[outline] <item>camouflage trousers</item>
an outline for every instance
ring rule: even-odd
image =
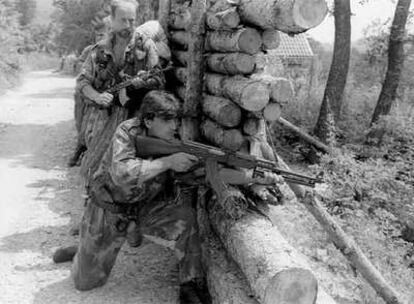
[[[112,213],[97,206],[89,201],[86,206],[81,224],[79,247],[73,263],[72,276],[77,290],[89,290],[105,284],[114,265],[120,249],[127,238],[131,237],[130,233],[140,233],[146,238],[153,242],[173,249],[179,262],[179,277],[180,283],[187,282],[195,278],[199,278],[203,276],[201,261],[200,241],[199,239],[195,213],[190,207],[169,204],[164,202],[154,202],[145,206],[139,211],[138,222],[138,229],[125,229],[119,230],[119,222],[126,219],[124,215]]]

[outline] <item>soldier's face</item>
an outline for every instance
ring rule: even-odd
[[[146,120],[146,124],[148,132],[148,136],[154,137],[167,140],[171,140],[174,139],[177,133],[178,125],[178,119],[165,119],[158,117],[154,117],[154,119],[148,120]]]
[[[134,30],[136,14],[135,7],[132,3],[126,3],[121,4],[115,11],[114,15],[112,18],[112,30],[118,35],[124,38],[130,37]]]

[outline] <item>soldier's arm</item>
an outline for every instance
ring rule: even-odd
[[[109,105],[113,98],[112,94],[106,93],[101,93],[94,89],[92,85],[95,75],[95,64],[94,60],[95,56],[93,51],[91,51],[82,65],[80,74],[77,78],[76,83],[76,88],[85,98],[91,102],[104,107],[109,106]]]
[[[136,156],[136,150],[133,137],[122,124],[117,130],[114,136],[112,144],[112,161],[110,171],[111,176],[115,184],[121,187],[136,188],[142,187],[144,183],[152,179],[156,176],[170,169],[179,172],[187,171],[198,160],[194,156],[183,153],[179,153],[164,157],[148,160],[140,158]]]

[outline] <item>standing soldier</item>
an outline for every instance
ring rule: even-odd
[[[93,109],[84,102],[82,98],[82,94],[80,94],[79,90],[75,89],[74,99],[75,103],[74,108],[74,112],[75,124],[78,135],[77,145],[73,154],[68,163],[69,168],[77,165],[83,152],[86,150],[85,136],[84,135],[87,124],[88,118],[90,114]],[[100,41],[105,39],[110,29],[110,22],[109,18],[104,18],[100,23],[96,23],[94,30],[94,36],[95,43],[88,46],[83,50],[77,61],[76,71],[79,71],[93,49],[96,43]]]
[[[87,150],[82,161],[81,171],[87,182],[96,169],[103,155],[118,124],[133,115],[140,104],[142,98],[149,89],[163,87],[164,80],[161,74],[153,74],[149,77],[148,71],[153,71],[158,68],[159,62],[156,47],[153,41],[134,33],[137,8],[137,3],[133,0],[116,0],[111,5],[111,25],[112,29],[107,38],[96,44],[85,62],[77,79],[77,89],[87,103],[93,106],[85,131],[85,141]],[[132,86],[113,94],[106,92],[111,86],[136,76],[140,76],[146,80],[135,79]]]

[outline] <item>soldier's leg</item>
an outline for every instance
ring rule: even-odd
[[[125,240],[125,232],[119,232],[116,228],[116,223],[119,218],[118,216],[107,211],[88,202],[82,219],[80,235],[80,240],[77,252],[74,258],[74,263],[72,269],[72,276],[74,280],[75,286],[78,290],[89,290],[101,286],[105,284],[117,257],[119,251]]]
[[[185,283],[204,276],[201,263],[201,251],[195,212],[191,208],[186,206],[168,205],[168,203],[160,203],[144,209],[140,215],[141,234],[148,239],[156,243],[173,249],[179,261],[179,277],[180,283]]]

